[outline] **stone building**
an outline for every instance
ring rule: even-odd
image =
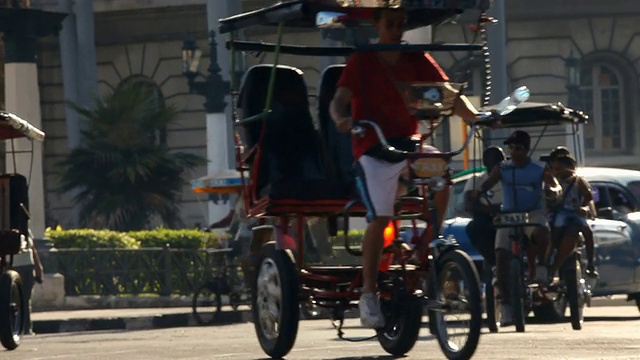
[[[640,13],[636,0],[619,0],[604,2],[541,0],[535,2],[506,0],[507,56],[508,89],[527,84],[532,93],[531,101],[568,103],[568,81],[565,70],[567,60],[573,57],[579,61],[581,81],[574,89],[571,105],[586,110],[591,116],[591,123],[584,128],[587,164],[639,168],[640,141],[639,110],[638,106],[640,63]],[[168,143],[172,148],[204,155],[206,142],[203,97],[189,93],[186,79],[181,75],[181,51],[183,36],[188,32],[194,33],[204,54],[202,69],[206,69],[207,37],[205,0],[147,0],[125,1],[95,0],[95,34],[99,90],[102,95],[109,93],[122,82],[132,79],[144,80],[156,85],[166,102],[178,106],[182,111],[181,123],[168,131]],[[51,37],[41,43],[39,62],[39,76],[44,130],[47,134],[44,165],[47,220],[49,224],[59,223],[65,226],[70,215],[70,196],[56,194],[57,170],[53,164],[68,151],[59,39]],[[477,55],[470,58],[468,53],[435,53],[435,57],[454,79],[463,79],[473,84],[471,91],[477,95],[482,82],[482,63]],[[205,222],[207,200],[192,193],[189,184],[184,185],[181,218],[189,225]],[[315,93],[322,69],[329,63],[327,59],[309,58],[294,58],[283,56],[281,61],[303,69],[310,95]],[[471,36],[468,19],[462,18],[458,22],[439,26],[434,32],[434,41],[463,42]],[[319,32],[297,30],[288,32],[285,41],[302,44],[321,44]],[[244,35],[250,39],[273,40],[273,27],[248,30]],[[57,10],[58,0],[31,0],[32,7]],[[275,1],[243,0],[244,9],[249,10]],[[262,57],[246,56],[246,65],[272,61],[269,55]],[[206,166],[193,173],[193,177],[206,175]],[[565,142],[560,140],[544,140],[550,146]],[[312,114],[316,114],[315,103],[311,98]]]

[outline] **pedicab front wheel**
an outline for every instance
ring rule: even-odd
[[[385,301],[382,301],[381,306],[385,319],[386,326],[382,329],[378,330],[378,340],[383,349],[388,353],[394,356],[402,356],[411,350],[417,341],[421,327],[423,305],[421,297],[407,292],[400,293],[402,294],[397,294],[398,298]]]
[[[298,274],[292,253],[287,250],[277,249],[275,242],[268,242],[261,247],[254,290],[252,297],[252,311],[254,324],[259,342],[264,352],[272,358],[283,358],[291,349],[296,340],[299,321],[300,312],[290,310],[299,308],[298,289]]]
[[[449,359],[469,359],[475,351],[478,344],[482,326],[482,309],[479,276],[471,259],[462,250],[452,250],[442,255],[436,262],[436,274],[432,288],[432,295],[441,305],[439,309],[430,310],[429,322],[435,322],[430,327],[434,333],[445,356]]]
[[[23,294],[22,281],[18,273],[12,270],[8,270],[0,275],[0,341],[7,350],[15,350],[19,345],[20,341],[20,337],[23,332],[25,324],[25,317],[26,303]]]

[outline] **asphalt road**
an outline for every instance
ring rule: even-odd
[[[111,359],[227,359],[231,360],[264,359],[264,355],[259,346],[251,323],[220,326],[174,328],[158,330],[66,333],[26,337],[18,349],[10,352],[0,350],[0,358],[4,360]],[[582,331],[573,331],[568,323],[554,324],[528,324],[525,333],[514,333],[514,327],[503,329],[497,334],[483,333],[474,359],[640,359],[640,314],[635,306],[606,306],[589,308],[585,310],[586,320]],[[356,343],[350,343],[338,339],[328,320],[308,320],[302,322],[296,343],[287,359],[333,359],[344,360],[367,359],[390,359],[375,340]],[[443,359],[443,354],[425,326],[417,344],[406,359]],[[370,335],[372,331],[358,328],[358,319],[347,319],[346,336],[354,337]]]

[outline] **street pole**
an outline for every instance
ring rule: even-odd
[[[487,30],[488,36],[488,44],[490,52],[491,78],[491,96],[490,98],[491,104],[497,104],[508,95],[508,82],[509,82],[507,70],[507,51],[506,47],[507,41],[506,17],[505,4],[506,0],[494,0],[493,5],[488,12],[488,15],[498,20],[496,24],[490,25]],[[492,135],[491,139],[507,137],[507,133],[505,129],[491,130]],[[502,145],[500,140],[496,145]],[[495,144],[495,140],[491,141]]]
[[[210,39],[210,55],[207,79],[208,83],[205,107],[206,111],[206,137],[208,165],[207,167],[208,175],[214,175],[229,169],[233,152],[233,144],[230,140],[231,129],[229,129],[230,117],[230,111],[227,106],[230,102],[228,83],[226,90],[223,84],[224,81],[229,81],[231,68],[229,52],[226,48],[225,40],[218,32],[218,20],[229,15],[234,8],[233,4],[242,2],[234,0],[232,5],[230,1],[207,0],[207,16]],[[210,224],[225,217],[229,210],[229,205],[222,202],[208,201],[208,223]]]

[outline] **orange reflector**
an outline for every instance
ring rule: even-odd
[[[385,229],[383,233],[384,243],[384,247],[391,245],[396,238],[396,233],[393,222],[391,220]]]

